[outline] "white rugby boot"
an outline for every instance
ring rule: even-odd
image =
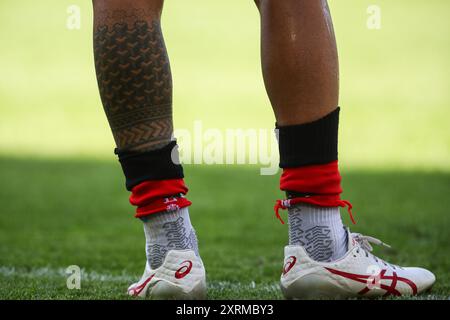
[[[348,252],[341,258],[332,262],[319,262],[312,260],[301,246],[286,246],[283,272],[281,278],[281,289],[286,299],[339,299],[363,297],[371,298],[391,296],[409,296],[419,294],[430,289],[436,280],[434,274],[424,268],[408,267],[402,267],[388,263],[373,255],[371,243],[388,246],[379,240],[371,237],[355,233],[350,233],[347,228],[348,240]]]
[[[128,294],[132,296],[154,299],[175,300],[199,300],[206,299],[206,278],[205,269],[201,259],[197,256],[193,250],[170,250],[167,254],[162,265],[158,269],[152,270],[147,261],[144,273],[140,280],[136,283],[132,284],[128,289]]]

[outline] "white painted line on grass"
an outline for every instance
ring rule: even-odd
[[[66,279],[68,275],[65,268],[57,268],[45,267],[28,269],[26,268],[19,268],[8,266],[0,266],[0,276],[7,277],[36,278],[41,278],[54,279],[59,278]],[[279,286],[277,282],[271,283],[257,283],[253,282],[247,283],[224,281],[209,281],[207,286],[211,289],[220,290],[253,290],[271,292],[279,292]],[[137,281],[140,275],[132,275],[125,273],[115,275],[106,273],[102,273],[95,271],[86,271],[85,269],[81,269],[82,277],[82,281],[93,281],[120,282],[131,283]]]

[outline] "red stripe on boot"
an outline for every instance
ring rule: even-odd
[[[278,219],[284,224],[284,222],[279,214],[279,209],[286,209],[295,204],[300,203],[305,203],[325,207],[347,207],[353,223],[355,223],[351,212],[352,206],[348,201],[339,199],[342,192],[341,183],[341,178],[338,167],[338,161],[334,161],[329,163],[320,165],[313,165],[294,168],[287,168],[283,169],[283,173],[280,179],[280,189],[284,191],[289,191],[309,194],[308,196],[282,200],[277,200],[276,204],[274,208]]]
[[[143,182],[133,188],[132,193],[129,200],[132,205],[137,206],[136,214],[135,217],[141,217],[159,212],[174,211],[191,205],[190,201],[179,195],[185,195],[188,191],[183,179],[171,179],[169,180],[152,180]]]

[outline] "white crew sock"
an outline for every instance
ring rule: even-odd
[[[198,257],[198,249],[197,238],[189,216],[188,207],[186,207],[173,212],[163,212],[150,215],[141,219],[144,223],[144,229],[146,240],[146,251],[147,259],[152,269],[155,269],[161,266],[164,260],[166,255],[169,250],[175,250],[192,249]]]
[[[339,259],[347,252],[347,234],[342,222],[339,207],[322,207],[305,204],[297,204],[289,209],[288,217],[289,229],[289,245],[301,245],[307,252],[310,257],[316,261],[329,262]]]

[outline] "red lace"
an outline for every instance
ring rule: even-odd
[[[325,207],[335,207],[337,206],[342,207],[346,207],[349,214],[351,220],[353,224],[357,224],[355,220],[352,213],[352,205],[349,201],[345,200],[334,200],[327,203],[322,200],[320,201],[316,200],[314,196],[312,197],[297,198],[281,200],[277,200],[274,209],[276,216],[282,224],[286,224],[285,223],[281,216],[279,212],[280,209],[284,210],[298,203],[306,203],[314,205],[317,205]]]

